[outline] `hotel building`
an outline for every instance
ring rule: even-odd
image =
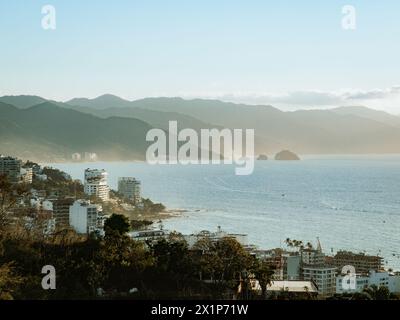
[[[105,170],[91,169],[86,169],[84,176],[84,193],[90,196],[94,196],[104,201],[109,201],[109,187],[107,183],[107,178],[108,174]]]

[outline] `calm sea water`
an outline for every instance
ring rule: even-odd
[[[118,176],[134,176],[141,180],[143,196],[148,197],[155,201],[164,203],[169,209],[187,209],[182,217],[168,219],[164,224],[166,228],[188,233],[204,230],[214,230],[220,225],[226,231],[238,233],[248,233],[250,242],[262,248],[272,248],[284,246],[284,239],[291,238],[315,242],[318,236],[326,253],[336,252],[340,248],[384,256],[387,266],[400,271],[400,156],[338,157],[321,157],[317,156],[294,162],[270,161],[257,161],[253,175],[247,176],[235,176],[233,165],[163,165],[153,166],[143,163],[120,162],[108,163],[90,163],[56,164],[51,165],[70,173],[73,178],[82,179],[84,168],[104,168],[109,172],[109,186],[116,189]]]

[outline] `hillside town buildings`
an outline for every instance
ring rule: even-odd
[[[32,183],[32,179],[33,173],[32,168],[22,168],[22,161],[16,158],[9,156],[0,155],[0,175],[6,175],[11,183],[17,183],[28,183],[26,184]]]
[[[297,296],[308,296],[329,297],[335,294],[362,292],[365,288],[374,285],[378,287],[387,287],[391,293],[400,293],[400,273],[383,270],[383,257],[341,250],[332,256],[326,256],[318,239],[316,249],[312,245],[305,247],[278,248],[266,250],[259,249],[249,243],[247,234],[228,233],[219,226],[216,231],[204,231],[180,236],[187,242],[189,249],[194,249],[197,242],[203,239],[207,239],[212,243],[227,238],[233,239],[240,243],[246,251],[267,263],[274,271],[272,284],[267,287],[268,294],[275,294],[283,290],[291,292]],[[59,229],[70,228],[79,234],[86,235],[93,233],[104,236],[104,223],[108,216],[104,215],[101,205],[89,200],[89,195],[105,201],[109,200],[109,188],[107,182],[107,174],[106,170],[90,169],[85,170],[84,192],[88,197],[82,199],[66,194],[61,195],[50,189],[42,190],[31,188],[29,193],[20,201],[29,207],[29,213],[24,218],[25,226],[29,228],[39,225],[43,227],[43,234],[48,235]],[[24,183],[31,184],[33,178],[45,182],[41,168],[35,164],[23,165],[21,161],[12,157],[0,156],[0,174],[6,175],[14,183]],[[118,179],[118,191],[124,197],[133,201],[140,199],[140,182],[130,176]],[[168,239],[172,234],[160,226],[159,230],[138,230],[127,233],[132,239],[144,242]],[[349,274],[342,274],[342,268],[349,265],[355,268],[354,281],[355,287],[348,286]],[[258,290],[257,283],[254,283],[254,290]],[[64,175],[66,179],[71,179],[68,175]]]

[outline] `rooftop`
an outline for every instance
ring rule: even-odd
[[[267,286],[267,291],[278,291],[299,292],[306,292],[317,293],[318,291],[316,287],[313,282],[309,281],[272,281],[272,284]]]

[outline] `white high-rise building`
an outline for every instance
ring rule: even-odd
[[[103,201],[109,201],[109,187],[107,183],[107,178],[108,174],[105,170],[91,169],[85,169],[84,186],[84,193],[90,196],[95,196]]]
[[[21,182],[31,184],[33,180],[33,172],[32,168],[21,168],[20,171],[20,180]]]
[[[101,212],[101,208],[99,205],[91,204],[90,201],[82,200],[77,200],[69,207],[69,221],[70,225],[77,233],[82,234],[88,234],[95,231],[99,229],[98,220],[99,216],[99,212]]]
[[[336,288],[336,275],[337,267],[330,265],[325,262],[325,256],[322,251],[322,247],[320,242],[317,237],[318,244],[316,249],[308,248],[304,248],[300,250],[301,259],[302,261],[301,265],[302,275],[303,280],[309,281],[313,281],[316,285],[318,289],[318,293],[322,296],[331,296],[335,294]]]
[[[124,196],[126,198],[132,201],[136,204],[140,202],[141,202],[141,182],[132,177],[120,177],[118,181],[118,192]]]

